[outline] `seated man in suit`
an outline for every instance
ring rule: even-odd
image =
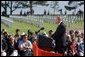
[[[58,15],[55,19],[55,23],[59,25],[58,26],[56,30],[52,36],[50,37],[54,37],[53,38],[55,41],[55,45],[56,45],[54,49],[55,52],[63,53],[65,52],[63,52],[66,44],[65,37],[66,27],[62,21],[61,17],[59,16]]]

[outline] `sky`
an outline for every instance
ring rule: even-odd
[[[53,10],[50,6],[52,5],[47,6],[43,6],[37,5],[38,6],[34,7],[33,6],[34,14],[43,14],[45,9],[47,13],[49,11],[50,14],[54,14],[54,8]],[[66,9],[63,7],[66,5],[68,5],[68,1],[59,1],[59,9],[60,9],[64,10],[62,11],[63,13],[63,15]],[[15,14],[20,14],[21,9],[23,14],[25,12],[26,12],[30,10],[29,8],[23,8],[25,9],[20,8],[16,10],[12,13]],[[83,11],[84,11],[84,5],[81,6],[77,8],[75,14],[79,9]],[[68,14],[73,14],[71,13],[75,10],[70,10],[72,11],[67,11]],[[57,9],[56,7],[56,11],[55,14],[59,14],[61,12],[57,11]],[[7,12],[9,15],[10,11],[9,8],[7,8]],[[4,10],[1,6],[1,12]],[[47,2],[50,3],[51,3],[51,1]],[[74,5],[73,3],[72,5]]]

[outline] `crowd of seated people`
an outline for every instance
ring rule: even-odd
[[[33,42],[36,41],[37,42],[38,46],[39,46],[43,47],[43,43],[45,47],[46,45],[43,40],[48,43],[48,48],[49,46],[52,50],[50,51],[54,51],[55,43],[54,38],[53,40],[51,36],[53,33],[53,31],[51,30],[48,31],[48,35],[45,31],[45,33],[38,32],[40,33],[34,33],[29,30],[28,29],[27,33],[24,33],[24,31],[21,35],[20,33],[20,29],[16,29],[15,33],[16,31],[15,35],[13,35],[7,34],[9,33],[5,30],[7,29],[2,29],[1,34],[1,56],[33,56],[32,47],[33,49],[32,44]],[[66,44],[67,44],[65,49],[64,56],[84,56],[84,33],[77,30],[76,31],[72,30],[69,30],[69,32],[66,32],[65,36],[66,38]],[[37,41],[35,40],[38,40],[39,41]],[[49,38],[49,42],[48,40]]]
[[[67,40],[65,41],[67,41],[66,54],[66,55],[71,56],[84,56],[84,33],[81,32],[77,30],[77,31],[70,30],[68,34],[67,32],[66,35]]]

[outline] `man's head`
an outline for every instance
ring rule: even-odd
[[[84,33],[81,33],[81,38],[84,38]]]
[[[3,34],[4,36],[8,36],[8,34],[6,30]]]
[[[14,37],[12,35],[8,35],[8,39],[10,44],[13,44],[14,42]]]
[[[28,38],[27,35],[23,35],[23,41],[26,42]]]
[[[16,29],[16,34],[19,34],[20,33],[20,29]]]
[[[62,20],[60,16],[56,16],[55,19],[55,23],[58,24],[59,24]]]
[[[49,35],[52,35],[53,31],[51,30],[49,30],[48,34],[49,32]]]
[[[70,30],[69,33],[70,35],[74,34],[74,30]]]
[[[76,30],[75,33],[75,37],[78,37],[80,33],[80,31]]]

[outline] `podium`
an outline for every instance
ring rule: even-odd
[[[43,50],[38,47],[37,44],[33,43],[33,56],[63,56],[63,54],[58,53],[54,53]]]

